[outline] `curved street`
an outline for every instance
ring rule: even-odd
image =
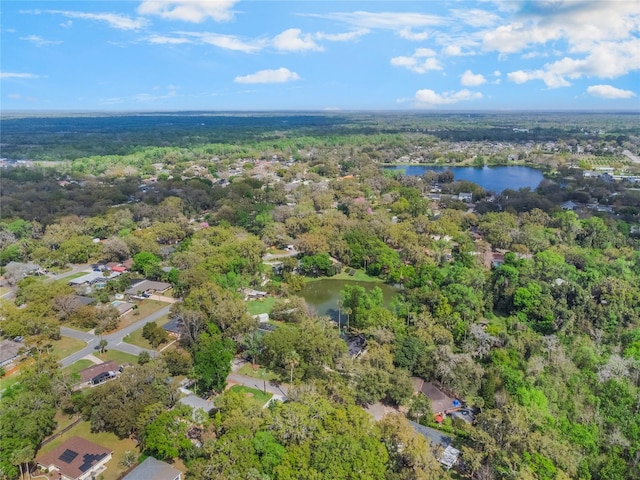
[[[101,339],[108,341],[106,350],[116,350],[137,356],[144,351],[148,352],[153,359],[158,353],[154,350],[146,349],[127,343],[123,341],[124,337],[137,330],[143,327],[146,323],[155,321],[170,312],[171,305],[169,305],[115,332],[104,335],[96,335],[89,332],[85,332],[65,327],[60,328],[61,335],[85,341],[88,344],[84,348],[62,359],[59,363],[64,367],[68,366],[87,356],[95,353]]]

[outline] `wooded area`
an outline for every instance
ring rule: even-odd
[[[491,478],[623,480],[640,477],[640,192],[634,180],[640,166],[623,159],[616,149],[640,154],[640,130],[634,116],[577,115],[562,127],[565,116],[456,116],[458,123],[439,131],[444,116],[287,116],[299,123],[284,132],[281,117],[205,117],[200,136],[176,138],[155,129],[147,116],[99,119],[104,129],[121,128],[121,145],[113,145],[97,132],[67,136],[46,131],[47,119],[3,119],[2,141],[13,144],[5,153],[13,159],[60,160],[60,164],[12,164],[2,169],[0,260],[7,286],[15,289],[15,298],[2,299],[0,328],[3,339],[22,337],[29,357],[21,363],[19,381],[3,391],[0,400],[0,473],[15,479],[36,456],[42,440],[54,431],[56,412],[81,416],[95,430],[137,440],[140,452],[164,460],[181,459],[193,479],[382,479]],[[125,369],[117,378],[95,388],[76,390],[74,376],[63,372],[48,347],[63,327],[110,332],[117,328],[119,314],[110,303],[138,278],[169,282],[175,298],[170,317],[181,319],[181,335],[176,347]],[[480,153],[450,151],[452,141],[515,142],[508,148],[483,155],[544,168],[546,178],[537,189],[486,191],[447,172],[411,177],[384,169],[382,164],[429,149],[430,159],[445,165],[474,164]],[[341,291],[341,322],[315,314],[298,295],[308,280],[354,270],[396,287],[397,295],[386,305],[380,289],[349,286]],[[225,389],[234,356],[263,366],[288,388],[287,401],[256,409],[245,395]],[[89,293],[96,303],[80,306],[74,300],[77,289],[50,276],[70,264],[120,264],[130,259],[132,269]],[[434,383],[474,411],[473,422],[449,416],[436,423],[429,400],[413,388],[412,376]],[[439,465],[443,446],[431,444],[411,427],[407,418],[449,434],[462,456],[453,471]],[[212,394],[215,408],[211,416],[194,419],[192,411],[179,404],[178,380],[192,378],[198,395]],[[587,175],[577,150],[565,150],[571,142],[616,155],[619,165]],[[268,334],[247,311],[247,290],[256,290],[274,298]],[[399,411],[377,422],[363,408],[380,402]],[[344,334],[365,338],[365,351],[355,357],[349,353]],[[536,122],[541,130],[520,141],[512,128]],[[153,323],[142,334],[156,346],[168,340]],[[89,119],[73,118],[54,121],[82,130]],[[26,275],[22,263],[48,270],[48,275]],[[33,128],[38,146],[26,151],[23,142]],[[172,117],[173,124],[194,122],[196,117]],[[555,142],[552,150],[538,143]]]

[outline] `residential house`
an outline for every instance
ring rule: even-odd
[[[118,372],[122,371],[122,367],[115,361],[108,361],[103,363],[94,365],[78,372],[80,378],[77,387],[83,387],[103,383],[98,380],[99,376],[106,372]],[[95,378],[96,382],[93,381]]]
[[[472,193],[468,192],[460,192],[458,196],[458,200],[459,200],[466,203],[471,203],[472,201]]]
[[[143,462],[122,478],[122,480],[182,480],[182,472],[165,462],[158,460],[153,457],[147,457]]]
[[[54,471],[58,472],[60,479],[67,480],[84,480],[97,478],[99,474],[106,469],[106,464],[112,457],[112,451],[80,437],[72,437],[53,450],[36,458],[37,465],[50,472]]]
[[[200,418],[206,418],[211,410],[213,410],[214,406],[213,402],[209,400],[205,400],[195,395],[191,394],[178,400],[179,403],[186,405],[192,408],[194,421]]]
[[[164,293],[172,287],[170,283],[147,280],[143,280],[133,285],[133,286],[124,292],[128,295],[135,296],[141,295],[144,296],[148,296],[152,294],[160,294]]]
[[[11,340],[3,340],[0,344],[0,367],[5,367],[3,366],[9,365],[16,361],[21,355],[21,349],[25,348],[22,343]]]
[[[178,317],[171,319],[163,325],[162,324],[162,329],[166,331],[170,335],[178,338],[181,336],[183,327],[184,327],[184,322],[182,318]]]
[[[438,460],[448,471],[456,463],[461,452],[450,445],[452,444],[452,439],[439,431],[429,427],[424,426],[410,420],[409,423],[416,433],[421,435],[430,443],[438,445],[444,448],[443,452],[438,456]]]

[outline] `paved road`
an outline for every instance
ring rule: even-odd
[[[163,316],[168,314],[171,306],[169,305],[146,317],[142,318],[128,326],[111,334],[101,336],[68,328],[69,327],[61,327],[61,335],[81,340],[86,342],[87,346],[75,353],[66,357],[59,362],[63,368],[74,363],[87,355],[95,353],[97,347],[101,338],[108,342],[107,349],[120,351],[134,355],[138,355],[144,351],[148,352],[152,358],[157,355],[157,351],[142,348],[122,341],[129,334],[143,327],[146,323],[155,321]]]
[[[73,265],[70,271],[55,275],[49,273],[44,281],[49,282],[65,278],[75,274],[82,271],[91,271],[90,264],[81,264],[77,265]],[[0,296],[0,298],[6,299],[10,299],[14,297],[18,287],[9,287],[11,290]]]
[[[263,380],[231,372],[227,378],[227,382],[232,382],[241,385],[266,391],[275,395],[287,397],[288,393],[288,389],[287,386],[282,384],[276,385],[268,381],[265,383]]]

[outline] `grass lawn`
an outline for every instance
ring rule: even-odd
[[[58,284],[67,285],[69,281],[80,277],[89,274],[85,271],[81,271],[83,272],[77,272],[73,274],[63,278],[62,279],[54,280],[53,283]],[[59,272],[62,273],[64,272]]]
[[[80,350],[86,346],[86,342],[81,340],[63,336],[60,340],[52,341],[52,353],[56,355],[60,359],[64,358]]]
[[[246,364],[236,373],[243,375],[249,376],[258,379],[265,379],[269,381],[273,380],[278,378],[278,375],[270,371],[263,367],[256,365],[257,368],[255,370],[250,364]]]
[[[135,300],[134,303],[139,306],[137,309],[130,312],[120,319],[118,329],[123,328],[138,321],[143,318],[148,316],[169,305],[168,303],[147,299],[143,300]]]
[[[255,315],[263,313],[270,313],[273,306],[276,300],[276,297],[268,297],[262,300],[254,300],[247,302],[247,309],[250,315]]]
[[[136,365],[138,364],[138,356],[115,350],[109,350],[109,346],[107,346],[107,350],[104,354],[95,353],[94,355],[104,361],[110,361],[112,360],[122,364],[128,363]]]
[[[355,274],[352,276],[347,273],[351,269],[348,267],[346,267],[338,274],[331,277],[323,277],[305,278],[305,282],[311,282],[319,280],[329,280],[333,279],[338,280],[347,280],[363,282],[380,283],[384,281],[377,277],[369,276],[364,270],[357,269]]]
[[[152,345],[145,339],[142,335],[143,328],[141,328],[122,338],[124,342],[138,346],[142,348],[153,349]],[[163,325],[167,321],[164,317],[158,321],[154,322],[157,326]],[[168,342],[160,345],[160,347],[165,346]]]
[[[82,359],[62,369],[62,373],[71,375],[78,373],[83,370],[95,364],[91,360]]]
[[[18,382],[20,377],[19,372],[18,372],[8,376],[7,376],[0,378],[0,392],[5,389],[10,387]]]
[[[54,449],[68,439],[74,436],[78,436],[104,447],[113,451],[113,457],[106,465],[107,469],[103,472],[104,480],[118,480],[125,470],[118,465],[119,461],[127,450],[137,453],[136,443],[130,439],[119,439],[115,434],[105,432],[95,433],[91,432],[90,423],[86,421],[83,421],[59,437],[44,446],[38,453],[40,455],[48,452]]]
[[[234,385],[230,390],[244,393],[248,398],[250,403],[260,408],[262,408],[265,404],[273,395],[269,393],[265,393],[259,390],[239,385]]]

